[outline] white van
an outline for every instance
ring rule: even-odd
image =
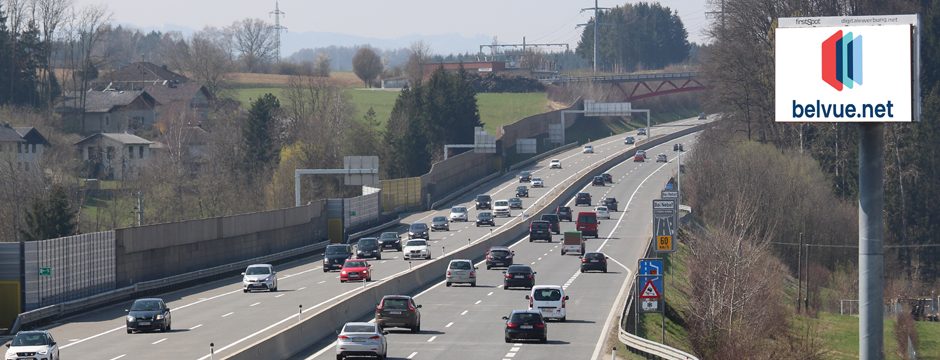
[[[529,309],[539,311],[545,319],[557,319],[561,321],[566,321],[566,303],[569,298],[565,293],[561,286],[553,285],[537,285],[532,288],[530,294],[525,296],[529,302]]]

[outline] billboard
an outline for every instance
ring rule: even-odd
[[[919,120],[919,90],[916,86],[916,55],[914,26],[904,23],[874,26],[841,26],[833,21],[787,21],[795,18],[780,19],[781,27],[776,29],[776,63],[775,116],[777,122],[909,122]]]

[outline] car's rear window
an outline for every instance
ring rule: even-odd
[[[492,250],[490,253],[495,257],[505,257],[509,255],[510,253],[509,251],[505,250]]]
[[[538,289],[534,291],[534,299],[537,301],[557,301],[561,300],[561,291],[557,289]]]
[[[596,216],[590,215],[580,215],[578,218],[578,222],[588,224],[595,224],[597,221]]]
[[[601,253],[588,253],[584,255],[584,258],[589,259],[603,259],[605,256]]]
[[[394,299],[385,299],[383,303],[383,308],[388,309],[397,310],[408,309],[408,299],[396,298]]]
[[[523,323],[533,323],[540,322],[542,319],[541,315],[536,313],[514,313],[510,319],[510,321],[514,322]]]
[[[532,271],[531,267],[523,265],[513,265],[509,267],[508,266],[507,271],[509,273],[531,273]]]
[[[466,261],[456,261],[450,263],[450,269],[461,270],[468,270],[472,269],[472,266],[470,262]]]
[[[546,221],[553,222],[557,222],[558,220],[558,216],[554,214],[543,214],[541,217],[541,219]]]
[[[547,222],[543,222],[539,221],[541,222],[532,222],[532,228],[535,229],[541,229],[548,228],[550,225],[551,224]]]
[[[376,332],[375,325],[346,325],[343,330],[343,332],[350,333],[372,333]]]

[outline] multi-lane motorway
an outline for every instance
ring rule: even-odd
[[[526,307],[525,291],[500,289],[502,272],[480,270],[477,288],[433,286],[419,295],[416,300],[423,305],[422,334],[390,334],[390,357],[419,359],[458,358],[540,358],[563,353],[565,358],[592,358],[624,279],[641,253],[650,222],[649,205],[675,167],[675,163],[654,163],[655,154],[667,153],[673,162],[672,141],[649,151],[650,159],[645,163],[625,162],[610,170],[615,183],[604,187],[586,187],[596,203],[606,194],[620,199],[621,212],[612,212],[610,220],[603,220],[600,226],[601,239],[588,241],[588,249],[605,251],[613,260],[608,274],[579,274],[576,256],[560,256],[556,242],[550,244],[521,241],[514,245],[517,263],[529,263],[538,271],[537,283],[565,285],[570,295],[568,322],[549,324],[549,343],[545,345],[503,344],[501,318],[512,310]],[[126,334],[124,330],[124,305],[111,306],[65,319],[49,327],[67,358],[86,359],[209,359],[209,344],[213,342],[216,357],[223,356],[286,327],[342,299],[360,287],[371,285],[360,283],[340,283],[336,272],[322,273],[320,255],[278,265],[279,292],[242,294],[239,276],[232,277],[181,290],[158,295],[167,301],[172,310],[173,332]],[[607,158],[628,148],[623,142],[624,134],[592,142],[596,154],[582,154],[579,148],[554,156],[562,160],[563,170],[548,170],[548,158],[525,169],[545,180],[545,189],[530,189],[530,197],[523,200],[526,209],[569,186],[579,171],[599,165]],[[452,224],[450,232],[431,232],[432,254],[436,257],[485,236],[510,222],[522,221],[522,210],[514,210],[512,218],[498,218],[496,228],[477,228],[473,222]],[[475,193],[489,193],[496,199],[511,198],[518,183],[515,174],[508,174],[478,188],[452,203],[471,207]],[[381,261],[374,261],[373,276],[378,282],[409,269],[409,263],[401,259],[401,253],[385,252]],[[412,214],[402,221],[403,225],[413,222],[428,222],[432,216],[448,214],[448,209]],[[655,133],[673,132],[701,122],[696,120],[684,120],[655,128]],[[303,357],[333,358],[332,348],[315,348]],[[690,151],[693,139],[691,135],[680,139]],[[573,229],[573,223],[563,223],[563,230]]]

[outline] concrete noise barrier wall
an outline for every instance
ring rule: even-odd
[[[516,216],[509,221],[518,221],[506,229],[493,234],[489,234],[469,245],[464,246],[452,253],[421,264],[411,270],[394,275],[389,279],[369,286],[291,326],[243,348],[224,359],[243,360],[269,358],[290,358],[318,343],[335,336],[337,331],[347,322],[365,318],[372,313],[381,296],[395,294],[412,294],[420,289],[442,280],[448,263],[453,259],[470,259],[476,261],[481,260],[489,246],[506,245],[527,234],[528,226],[527,220]],[[636,150],[628,150],[591,169],[583,171],[570,182],[567,188],[541,204],[529,218],[538,218],[542,214],[551,211],[554,205],[573,196],[588,180],[615,165],[628,159],[634,154]],[[705,125],[698,125],[672,134],[656,138],[637,147],[647,149],[702,129]]]

